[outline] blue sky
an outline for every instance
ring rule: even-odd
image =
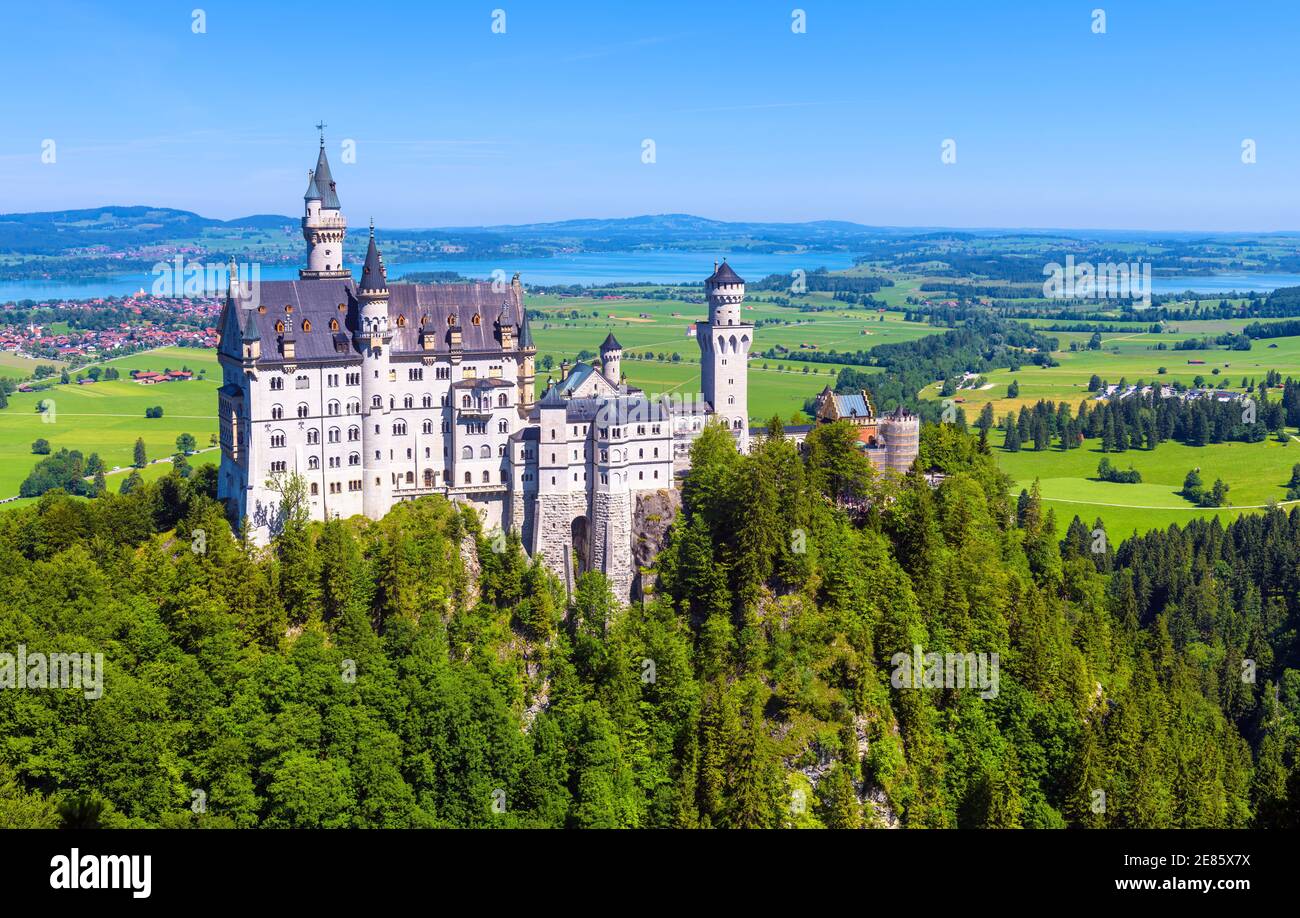
[[[74,3],[54,1],[0,7],[0,212],[142,203],[177,207],[225,218],[255,213],[297,214],[317,143],[313,123],[323,117],[340,195],[351,223],[392,227],[474,225],[683,211],[720,219],[786,220],[839,219],[892,226],[1063,227],[1265,231],[1300,230],[1300,72],[1300,4],[1276,2],[868,0],[585,2],[233,2]],[[1247,137],[1257,144],[1257,163],[1242,164],[1240,146]],[[339,143],[355,140],[356,163],[341,163]],[[1092,9],[1106,10],[1106,34],[1092,32]],[[790,30],[795,7],[806,10],[806,34]],[[206,33],[193,34],[191,9],[206,12]],[[944,140],[956,141],[957,163],[940,162]],[[506,33],[492,33],[493,9],[505,9]],[[656,162],[642,163],[642,141],[655,141]],[[55,163],[40,162],[45,139],[55,140]]]

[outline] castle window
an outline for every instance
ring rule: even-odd
[[[338,320],[335,318],[331,318],[329,324],[329,328],[331,332],[337,332],[341,329]]]
[[[422,433],[427,434],[431,434],[433,430],[432,420],[424,420],[422,423]]]
[[[327,406],[327,413],[332,416],[337,416],[340,412],[340,403],[335,400],[331,400]]]
[[[486,484],[490,482],[490,473],[487,469],[482,472],[482,482]]]
[[[498,407],[508,407],[508,399],[507,394],[503,393],[498,396]]]
[[[306,375],[301,375],[301,374],[295,377],[295,388],[300,389],[306,389],[310,388],[310,378]]]
[[[284,381],[283,377],[277,377],[272,377],[270,381],[270,390],[277,391],[283,390],[284,386]]]
[[[310,445],[315,445],[319,444],[319,430],[314,428],[307,430],[307,443]]]
[[[327,437],[329,443],[338,443],[340,440],[340,432],[339,428],[335,427],[328,430]]]
[[[285,434],[281,431],[275,431],[271,433],[270,439],[271,447],[274,448],[283,448],[285,445]]]
[[[441,432],[446,433],[450,432],[450,423],[444,420],[441,424]]]
[[[485,444],[481,446],[479,454],[481,458],[491,458],[491,450],[489,445]]]
[[[372,408],[382,408],[382,399],[380,395],[376,395],[372,397]]]
[[[283,417],[283,407],[278,404],[272,406],[271,411],[271,419],[278,420]]]
[[[472,483],[472,474],[468,471],[464,473],[464,483],[468,485]]]
[[[508,433],[508,421],[503,420],[498,423],[498,431],[501,433]]]
[[[465,395],[462,399],[462,408],[467,409],[471,407],[472,403],[471,397],[469,395]]]
[[[361,403],[357,400],[349,400],[347,407],[347,414],[359,414],[361,410]]]
[[[399,314],[397,318],[397,327],[401,328],[406,326],[406,320],[404,314]]]
[[[396,436],[404,436],[406,433],[406,425],[405,421],[397,421],[393,427],[393,434]]]
[[[462,459],[473,459],[473,451],[472,447],[468,446],[464,446],[462,449]]]
[[[282,321],[277,321],[275,324],[275,331],[279,334],[283,334],[285,330],[285,323]]]
[[[304,319],[302,323],[302,331],[305,333],[310,332],[312,327],[310,320]]]
[[[285,461],[281,460],[271,462],[271,469],[272,473],[282,473],[287,471],[287,465]]]
[[[361,464],[361,458],[359,454],[354,452],[349,455],[348,460],[349,466],[356,466]]]
[[[481,324],[481,320],[480,316],[477,312],[473,314],[471,321],[473,325],[478,326]]]
[[[308,468],[314,470],[319,469],[320,465],[319,457],[315,456],[308,457]],[[313,483],[313,489],[315,486]]]
[[[306,403],[299,403],[296,410],[298,418],[304,418],[308,417],[310,409]]]
[[[356,426],[353,426],[348,428],[348,440],[351,442],[355,442],[361,440],[361,433],[360,428]]]
[[[403,405],[404,403],[404,408],[412,408],[414,404],[414,400],[412,396],[408,395],[404,397]]]

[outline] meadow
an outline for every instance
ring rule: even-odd
[[[130,466],[136,437],[143,438],[149,459],[169,457],[175,452],[175,439],[182,433],[191,433],[202,449],[216,432],[216,392],[220,377],[215,352],[189,348],[165,348],[116,359],[102,365],[117,367],[124,378],[87,385],[57,385],[46,391],[11,394],[9,407],[0,411],[0,497],[17,495],[20,484],[40,458],[31,452],[31,444],[40,437],[49,441],[52,450],[66,448],[98,453],[108,468]],[[145,386],[128,379],[131,369],[179,369],[183,366],[197,373],[204,371],[207,378]],[[48,419],[35,408],[42,399],[54,402],[53,416]],[[163,418],[145,419],[145,408],[163,406]],[[110,487],[116,487],[116,477],[109,474]]]

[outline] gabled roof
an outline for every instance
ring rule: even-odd
[[[713,274],[707,279],[706,283],[715,286],[730,284],[742,284],[745,282],[730,267],[724,259],[721,265],[716,268]]]
[[[602,353],[612,350],[622,350],[621,346],[614,336],[611,331],[600,347]]]
[[[322,203],[322,208],[339,209],[340,205],[336,190],[335,184],[330,171],[323,142],[322,142],[314,175],[313,182],[316,186]]]
[[[858,393],[838,394],[834,395],[837,412],[840,417],[852,417],[869,418],[873,416],[870,408],[863,394]]]

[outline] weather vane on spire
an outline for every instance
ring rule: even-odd
[[[320,144],[323,148],[325,143],[324,138],[324,130],[327,125],[323,120],[317,122],[316,126],[320,132]]]

